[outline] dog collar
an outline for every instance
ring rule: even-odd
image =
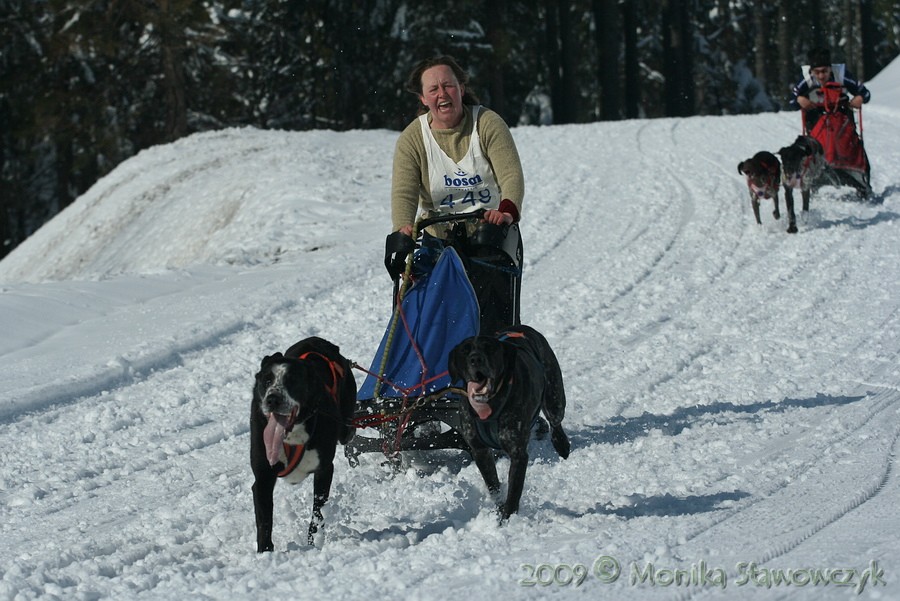
[[[771,195],[770,191],[774,186],[772,182],[767,182],[767,184],[763,186],[757,186],[752,183],[748,183],[750,189],[752,194],[759,198],[767,198]]]

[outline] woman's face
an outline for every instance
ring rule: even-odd
[[[464,86],[460,84],[452,69],[446,65],[437,65],[424,71],[421,77],[422,91],[419,96],[420,100],[429,110],[432,116],[432,129],[449,129],[457,126],[462,119],[463,111],[462,97],[465,90]]]

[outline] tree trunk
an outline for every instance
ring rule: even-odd
[[[768,9],[762,2],[758,2],[756,8],[753,12],[753,16],[755,32],[754,39],[754,75],[764,90],[768,90],[768,36],[769,30],[767,13]]]
[[[170,0],[158,0],[159,10],[159,17],[158,21],[162,58],[162,83],[166,113],[165,137],[166,141],[173,141],[182,137],[187,134],[187,115],[183,58],[183,37],[173,12]]]
[[[569,0],[560,0],[559,5],[559,27],[561,47],[562,69],[561,75],[562,79],[563,101],[564,112],[560,123],[574,123],[579,121],[580,107],[580,89],[577,71],[580,59],[577,46],[579,38],[574,26],[575,25]]]
[[[877,72],[876,40],[875,25],[873,19],[873,0],[859,0],[860,33],[861,47],[861,64],[854,66],[858,70],[857,75],[861,81],[872,78]]]
[[[640,68],[637,45],[639,21],[637,11],[637,0],[624,0],[623,9],[624,51],[625,116],[632,119],[640,116]]]
[[[808,20],[808,28],[802,29],[806,34],[807,40],[805,46],[807,50],[817,47],[830,46],[830,38],[829,34],[825,29],[823,21],[823,8],[821,0],[808,0],[807,10],[805,16]]]
[[[794,3],[788,0],[784,0],[779,3],[778,14],[777,37],[778,72],[777,96],[781,102],[782,108],[786,108],[789,94],[792,86],[796,81],[792,47],[792,11]]]
[[[488,86],[490,101],[490,107],[509,123],[513,123],[518,120],[510,116],[506,102],[505,80],[504,75],[509,58],[509,44],[506,24],[507,18],[506,0],[486,0],[484,4],[485,15],[486,37],[492,48],[492,59],[487,66],[488,74]]]
[[[621,92],[618,68],[619,60],[619,25],[617,0],[594,0],[593,3],[599,58],[597,66],[598,72],[598,79],[602,91],[600,116],[602,120],[616,120],[621,118]]]
[[[692,36],[689,11],[685,0],[667,0],[663,8],[663,22],[666,88],[666,110],[668,116],[689,116],[695,113],[693,73]]]
[[[553,124],[562,123],[564,112],[564,94],[561,84],[561,72],[562,68],[560,55],[559,38],[559,0],[545,0],[545,50],[544,54],[547,66],[547,71],[553,117]]]
[[[679,23],[682,40],[682,71],[681,76],[683,95],[683,115],[688,116],[696,114],[695,88],[694,61],[694,35],[692,22],[691,3],[687,0],[683,0],[679,4]]]

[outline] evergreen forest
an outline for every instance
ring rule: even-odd
[[[0,209],[0,259],[113,168],[142,149],[198,132],[233,127],[292,130],[402,129],[415,115],[418,100],[403,88],[408,72],[420,58],[450,53],[470,72],[472,88],[482,102],[502,115],[510,126],[563,124],[637,118],[735,114],[784,110],[809,48],[825,46],[861,80],[869,80],[900,53],[900,4],[895,0],[533,0],[518,2],[503,0],[239,0],[0,0]]]

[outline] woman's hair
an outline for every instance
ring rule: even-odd
[[[459,83],[466,87],[462,99],[463,104],[472,105],[480,104],[480,100],[469,88],[469,75],[456,61],[453,57],[446,55],[442,55],[421,60],[414,67],[407,78],[405,89],[409,92],[414,94],[418,97],[422,92],[422,85],[421,78],[423,73],[430,68],[440,65],[444,65],[450,67],[457,79]],[[420,106],[419,110],[419,114],[427,113],[427,107]]]

